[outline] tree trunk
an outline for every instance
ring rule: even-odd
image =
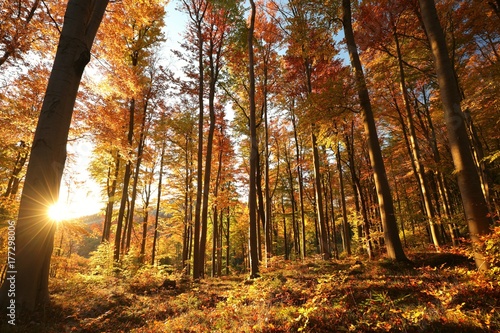
[[[489,215],[488,207],[482,191],[480,179],[474,162],[468,137],[464,115],[460,105],[461,99],[454,71],[448,52],[445,37],[439,21],[434,0],[419,0],[422,17],[434,58],[435,65],[445,117],[448,134],[448,138],[460,191],[471,239],[475,245],[480,247],[480,236],[489,234],[491,219]],[[489,268],[480,251],[475,251],[475,261],[478,268],[485,271]]]
[[[203,276],[204,255],[202,255],[200,248],[200,239],[202,231],[201,214],[202,206],[203,184],[203,163],[204,111],[204,71],[203,42],[202,27],[201,25],[205,15],[206,6],[197,8],[192,18],[196,26],[197,34],[198,68],[198,106],[199,110],[198,125],[198,140],[197,163],[197,187],[195,208],[194,231],[193,276],[194,279],[198,279]],[[187,8],[189,6],[185,3]]]
[[[137,188],[142,160],[144,147],[146,136],[146,122],[147,108],[148,104],[146,98],[145,104],[143,107],[143,111],[140,131],[140,135],[138,143],[136,161],[131,194],[129,214],[128,215],[128,226],[126,234],[126,238],[125,253],[129,252],[131,242],[131,238],[133,226],[135,208],[135,204],[137,193]]]
[[[287,164],[288,181],[290,189],[291,214],[292,218],[292,223],[294,234],[294,246],[297,254],[300,254],[300,243],[298,239],[298,230],[296,222],[296,215],[295,217],[296,206],[294,186],[293,179],[292,169],[287,147],[285,145],[284,149],[285,157],[286,166]]]
[[[106,207],[104,222],[103,227],[103,233],[102,237],[101,242],[109,242],[110,238],[110,232],[112,221],[113,211],[117,186],[117,181],[120,165],[120,158],[118,150],[116,153],[115,164],[114,166],[115,170],[110,185],[111,171],[111,166],[108,171],[107,187],[108,201]]]
[[[269,147],[268,117],[267,96],[267,66],[266,64],[265,73],[265,81],[264,104],[264,124],[265,138],[264,147],[265,175],[265,223],[264,227],[265,237],[265,242],[266,264],[267,266],[267,259],[273,256],[272,249],[271,224],[272,212],[272,206],[271,197],[270,186]]]
[[[227,207],[228,213],[227,211],[226,222],[227,225],[226,230],[226,275],[229,275],[230,271],[229,267],[230,265],[230,207]]]
[[[335,218],[334,198],[333,183],[331,180],[331,173],[329,170],[328,175],[328,180],[329,178],[328,186],[330,205],[330,210],[332,225],[332,230],[330,238],[331,240],[331,248],[335,259],[339,259],[339,254],[337,244],[337,233],[335,221],[336,217]]]
[[[250,278],[255,278],[259,276],[258,244],[257,233],[257,224],[256,181],[256,177],[258,158],[258,149],[256,127],[255,83],[254,62],[254,52],[253,48],[254,30],[256,11],[256,7],[254,1],[250,0],[251,10],[251,14],[247,38],[249,58],[249,123],[251,147],[249,163],[250,167],[249,184],[249,203],[250,239],[249,243],[250,249]]]
[[[222,169],[222,156],[223,154],[222,149],[222,145],[219,145],[218,167],[217,171],[215,188],[214,189],[214,194],[213,215],[213,225],[212,242],[213,240],[212,249],[212,277],[216,276],[216,272],[218,272],[218,267],[220,267],[220,262],[218,259],[219,237],[219,233],[222,233],[219,229],[219,218],[217,201]],[[222,211],[221,213],[221,219],[222,217]]]
[[[319,153],[316,141],[316,137],[314,133],[314,126],[312,126],[311,133],[311,139],[313,151],[314,176],[315,182],[315,190],[316,208],[317,212],[319,237],[320,244],[320,248],[322,255],[323,259],[327,260],[330,259],[330,250],[328,244],[328,240],[326,224],[324,216],[323,205],[323,199],[321,181],[320,163],[319,158]]]
[[[283,224],[284,245],[284,260],[289,260],[288,243],[288,239],[286,221],[286,214],[284,200],[284,193],[282,193],[281,204],[282,208]]]
[[[189,275],[190,273],[190,259],[192,235],[192,212],[193,208],[192,201],[192,164],[193,164],[191,151],[192,151],[190,143],[191,141],[189,134],[186,134],[185,139],[185,153],[184,160],[185,168],[184,191],[184,223],[183,242],[182,265],[184,274]]]
[[[399,237],[399,233],[395,215],[393,202],[378,138],[374,117],[362,67],[359,57],[352,27],[351,16],[351,7],[350,0],[342,0],[343,14],[342,18],[348,51],[352,67],[353,67],[362,111],[363,122],[368,141],[368,147],[371,165],[373,170],[381,220],[383,228],[384,237],[388,258],[399,261],[406,261],[408,260],[405,254]]]
[[[154,231],[153,238],[152,252],[151,261],[151,265],[155,265],[156,250],[156,246],[158,238],[158,227],[160,208],[161,199],[162,191],[163,171],[164,163],[164,158],[166,147],[166,141],[163,141],[162,146],[160,159],[159,174],[158,184],[156,208],[155,217]]]
[[[15,266],[8,266],[7,278],[15,276],[16,287],[15,301],[18,305],[18,309],[34,310],[37,306],[45,304],[49,300],[48,281],[51,255],[53,248],[55,225],[47,216],[47,209],[58,201],[59,189],[66,158],[66,145],[74,106],[83,71],[90,59],[90,50],[107,5],[108,1],[69,0],[57,51],[35,134],[19,209],[19,213],[16,228],[15,251]],[[2,308],[13,300],[9,295],[10,281],[6,279],[0,291],[0,303]]]
[[[339,174],[339,183],[341,199],[341,204],[342,212],[343,220],[342,218],[343,224],[343,236],[345,245],[344,250],[349,257],[351,255],[350,232],[350,226],[347,217],[347,211],[345,195],[342,166],[341,164],[340,145],[340,141],[337,144],[336,157],[337,155],[337,166]]]
[[[262,189],[262,171],[261,167],[260,152],[257,159],[256,174],[256,185],[257,201],[258,221],[257,226],[258,226],[257,230],[258,248],[259,261],[263,261],[261,238],[261,225],[265,231],[265,212],[264,197]],[[260,144],[257,142],[257,146]],[[267,264],[267,259],[266,262]]]
[[[117,261],[120,259],[121,250],[123,241],[122,237],[123,221],[126,216],[125,212],[128,202],[128,190],[131,174],[131,163],[130,158],[126,157],[126,163],[123,183],[122,194],[117,221],[117,227],[115,237],[114,256],[114,260]],[[134,117],[135,111],[135,99],[132,99],[130,103],[129,110],[129,125],[127,143],[128,141],[128,147],[131,147],[133,140]]]
[[[296,153],[297,171],[299,190],[299,197],[301,216],[301,225],[302,247],[302,258],[306,258],[306,239],[305,222],[304,199],[303,182],[301,162],[300,152],[297,131],[296,126],[296,122],[294,110],[292,105],[291,111],[295,145]]]
[[[147,234],[148,228],[149,210],[148,212],[151,193],[152,176],[149,180],[145,190],[144,197],[143,215],[142,230],[141,247],[140,252],[140,256],[139,258],[141,263],[145,263],[146,253]],[[153,171],[154,170],[149,171],[152,173]]]

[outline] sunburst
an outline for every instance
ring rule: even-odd
[[[63,204],[61,202],[57,202],[48,208],[48,212],[47,213],[50,219],[51,219],[56,222],[61,222],[68,219],[70,217],[69,214],[68,207],[67,207]]]

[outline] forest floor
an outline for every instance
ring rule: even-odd
[[[500,332],[500,291],[498,279],[476,272],[467,257],[450,253],[420,253],[410,255],[413,265],[394,263],[383,259],[370,262],[351,259],[326,261],[316,258],[299,261],[272,260],[256,280],[247,280],[246,275],[209,278],[196,282],[176,274],[168,276],[169,281],[176,281],[164,287],[165,273],[151,267],[140,270],[133,276],[114,277],[91,274],[75,274],[65,279],[51,279],[52,304],[43,313],[18,319],[16,327],[1,324],[0,332],[45,333],[70,332],[306,332]]]

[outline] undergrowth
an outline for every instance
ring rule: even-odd
[[[194,281],[179,274],[170,274],[158,267],[145,266],[137,269],[133,275],[123,275],[120,270],[105,274],[94,271],[56,278],[51,281],[52,304],[42,313],[21,319],[16,327],[0,326],[2,332],[126,332],[142,333],[151,332],[411,332],[494,332],[500,330],[500,293],[498,279],[474,271],[466,258],[447,266],[441,259],[451,254],[415,254],[412,258],[416,265],[398,264],[389,261],[363,262],[348,259],[339,261],[326,261],[316,258],[293,262],[273,259],[267,268],[262,268],[262,278],[247,280],[245,276],[232,276]],[[176,283],[168,287],[161,286],[166,279]]]

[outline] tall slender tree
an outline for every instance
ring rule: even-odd
[[[202,230],[202,224],[201,217],[203,194],[203,149],[204,127],[204,65],[203,50],[204,46],[203,29],[203,21],[208,8],[208,1],[202,0],[183,0],[184,9],[186,10],[193,25],[192,32],[193,41],[196,45],[198,72],[197,82],[198,86],[197,92],[198,96],[198,106],[199,110],[198,119],[198,145],[197,168],[197,187],[194,218],[194,241],[193,264],[193,277],[197,279],[203,276],[204,259],[204,253],[201,253],[201,245],[200,245]]]
[[[255,278],[259,276],[259,264],[257,230],[258,226],[257,215],[256,177],[258,158],[258,147],[256,125],[256,110],[255,93],[254,50],[253,44],[254,38],[254,32],[256,12],[256,6],[253,0],[250,0],[251,10],[249,19],[247,40],[249,61],[248,70],[249,68],[249,119],[250,141],[251,146],[249,160],[250,169],[249,180],[249,197],[248,201],[250,226],[249,224],[250,236],[249,240],[250,252],[250,277]]]

